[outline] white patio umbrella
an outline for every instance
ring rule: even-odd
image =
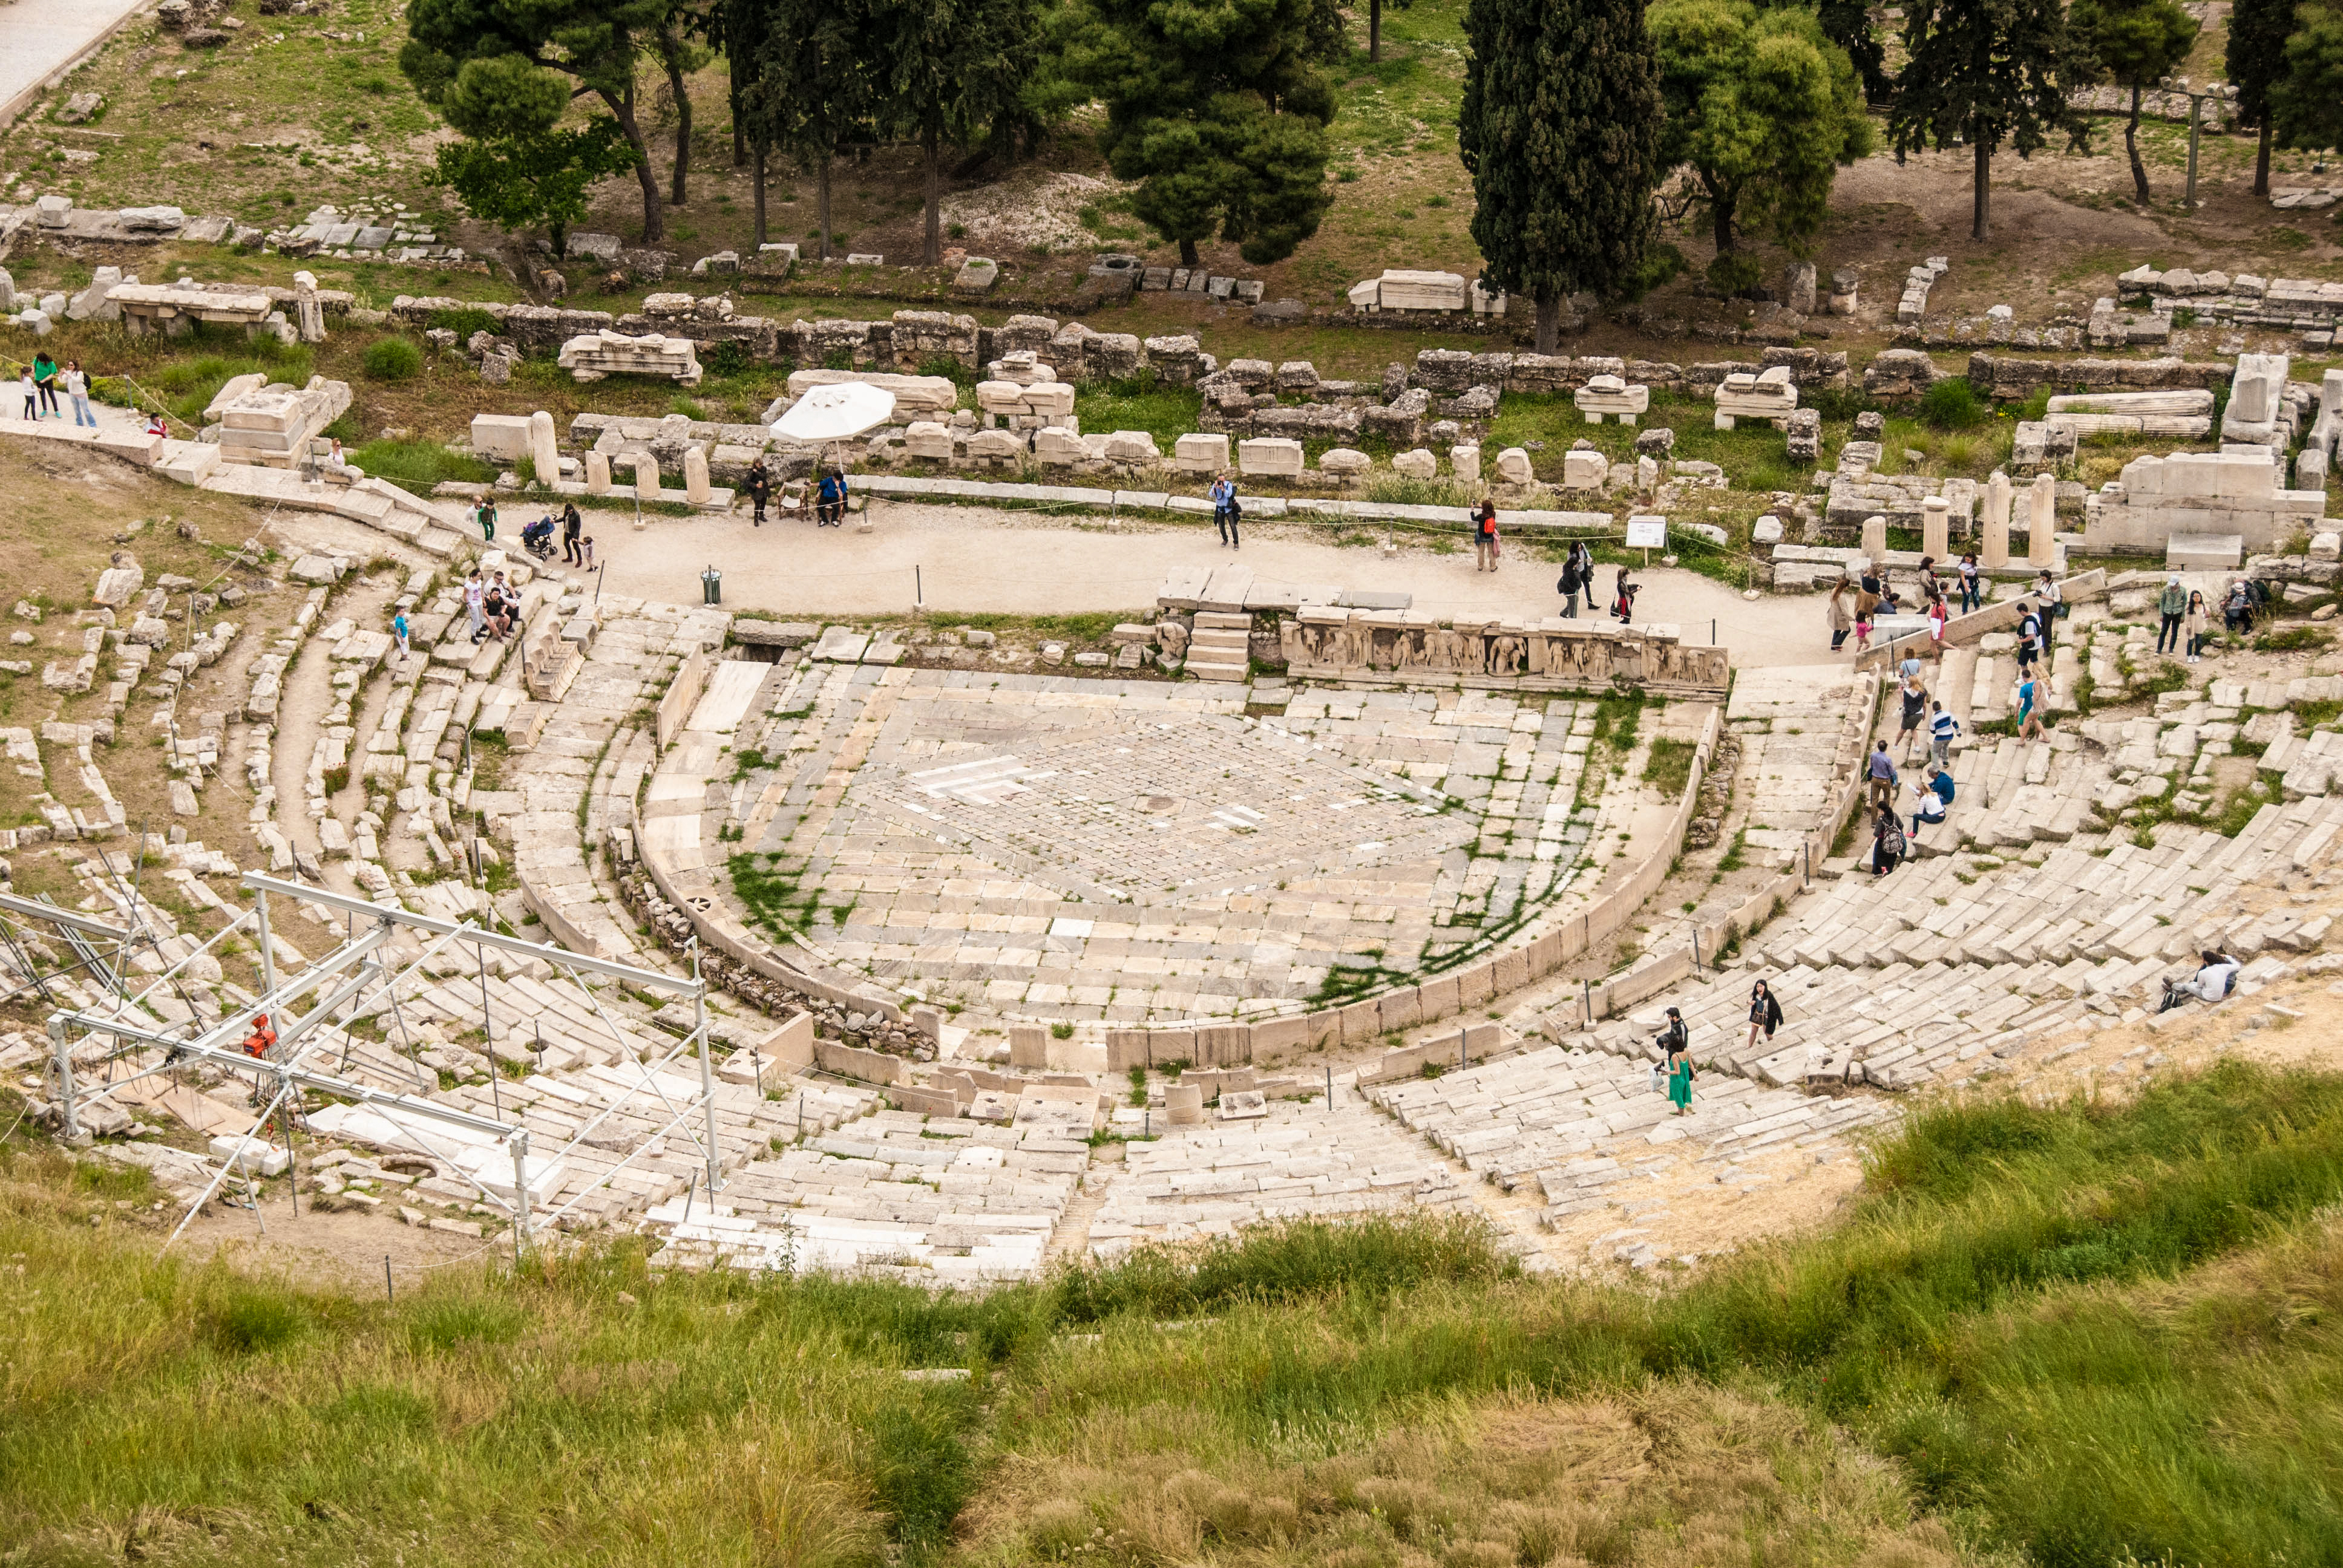
[[[776,436],[798,441],[829,444],[850,439],[888,422],[894,416],[895,394],[868,382],[846,382],[813,387],[799,398],[771,427]]]

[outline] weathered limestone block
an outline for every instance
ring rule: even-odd
[[[665,377],[685,386],[698,386],[702,375],[694,343],[689,338],[658,335],[630,337],[607,329],[598,333],[573,337],[562,346],[557,362],[580,382],[598,380],[613,374],[629,374]]]
[[[1715,425],[1720,430],[1733,429],[1739,418],[1766,419],[1785,429],[1788,416],[1796,407],[1798,394],[1787,367],[1777,367],[1756,375],[1736,374],[1728,377],[1716,387]]]
[[[1516,485],[1524,485],[1534,481],[1534,474],[1529,455],[1524,448],[1509,447],[1499,453],[1495,465],[1497,477],[1501,482]]]
[[[1300,441],[1283,437],[1259,437],[1241,441],[1238,445],[1239,472],[1249,477],[1271,477],[1298,478],[1303,474],[1303,447]]]
[[[1180,471],[1192,473],[1216,473],[1229,467],[1229,437],[1221,433],[1187,433],[1177,437],[1175,443],[1174,465]]]
[[[1606,415],[1614,416],[1621,425],[1633,426],[1648,408],[1649,387],[1642,385],[1631,386],[1616,374],[1595,375],[1574,394],[1574,401],[1589,424],[1601,424]]]
[[[1423,480],[1433,480],[1437,475],[1437,459],[1430,450],[1423,448],[1416,448],[1395,455],[1392,460],[1393,469],[1404,477]]]
[[[794,399],[817,387],[861,382],[880,387],[896,397],[896,417],[908,419],[950,412],[958,404],[959,386],[946,377],[878,372],[842,371],[815,368],[793,371],[788,380],[789,396]]]

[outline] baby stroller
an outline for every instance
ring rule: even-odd
[[[554,538],[557,527],[556,520],[548,515],[524,528],[521,538],[525,548],[530,555],[540,560],[550,560],[554,553]]]

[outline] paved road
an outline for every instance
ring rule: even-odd
[[[9,0],[0,5],[0,126],[31,106],[45,81],[142,5],[143,0]]]
[[[1102,519],[1074,526],[990,508],[882,502],[874,533],[823,529],[795,520],[753,528],[745,518],[653,518],[638,533],[630,511],[588,514],[609,590],[675,601],[697,601],[701,569],[712,564],[723,571],[726,605],[811,617],[908,613],[921,590],[930,614],[977,611],[1035,613],[1146,609],[1171,569],[1229,558],[1208,523],[1104,527]],[[1415,608],[1442,616],[1477,613],[1542,616],[1558,613],[1555,564],[1513,556],[1493,574],[1476,572],[1469,551],[1444,555],[1411,548],[1391,558],[1372,548],[1339,548],[1304,528],[1266,525],[1250,529],[1240,558],[1262,578],[1413,594]],[[1799,664],[1829,657],[1819,599],[1766,598],[1755,601],[1697,574],[1656,568],[1640,574],[1639,619],[1677,622],[1688,641],[1707,642],[1712,623],[1742,665]],[[499,530],[517,533],[522,518],[513,509]]]

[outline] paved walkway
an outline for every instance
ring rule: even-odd
[[[876,530],[867,535],[792,520],[752,528],[745,515],[689,518],[654,517],[638,533],[630,510],[588,513],[608,592],[694,603],[706,566],[722,569],[725,606],[819,617],[909,613],[920,593],[930,612],[1042,613],[1147,609],[1172,568],[1229,558],[1208,524],[1143,523],[1108,529],[1103,518],[1046,521],[997,508],[880,502]],[[1248,529],[1241,558],[1262,578],[1413,594],[1415,609],[1443,616],[1493,612],[1523,617],[1558,614],[1557,564],[1513,555],[1494,575],[1476,572],[1469,551],[1443,555],[1404,543],[1399,555],[1335,545],[1305,526],[1267,524]],[[1803,664],[1829,657],[1820,600],[1807,598],[1743,599],[1736,591],[1690,571],[1654,568],[1640,573],[1639,620],[1676,622],[1688,641],[1706,643],[1712,628],[1743,665]],[[518,533],[519,509],[507,511],[505,527]],[[1600,581],[1607,593],[1614,570],[1604,568]]]
[[[127,15],[137,9],[144,0],[11,0],[0,7],[0,126],[7,124],[36,100],[45,81],[115,28]]]

